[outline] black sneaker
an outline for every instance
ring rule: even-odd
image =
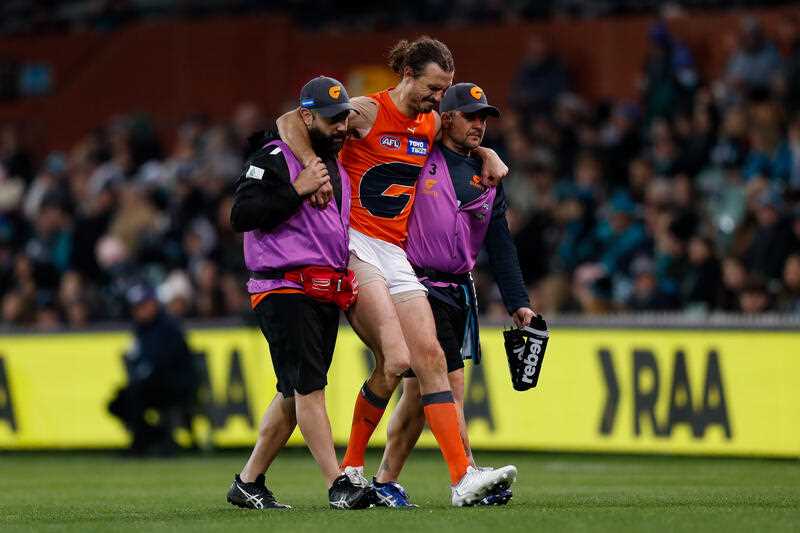
[[[365,486],[361,486],[353,481],[348,475],[343,474],[335,479],[329,490],[329,503],[331,508],[352,510],[355,509],[365,509],[371,506],[374,501],[374,489],[369,485]]]
[[[233,505],[241,508],[254,509],[291,509],[291,506],[277,502],[273,494],[265,485],[265,476],[262,474],[258,476],[254,482],[247,483],[243,482],[237,473],[233,482],[227,495],[227,501]]]

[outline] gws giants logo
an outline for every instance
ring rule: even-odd
[[[382,147],[392,150],[399,150],[401,146],[401,141],[399,138],[389,135],[384,135],[379,138],[379,142]]]
[[[481,88],[477,86],[473,86],[470,90],[470,95],[477,100],[481,99],[483,95],[483,92]]]
[[[328,92],[331,97],[331,98],[335,99],[339,99],[339,98],[341,94],[341,86],[338,85],[334,85],[329,88]]]

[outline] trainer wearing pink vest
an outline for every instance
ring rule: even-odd
[[[522,278],[518,259],[505,216],[507,205],[502,185],[486,188],[480,181],[482,162],[471,153],[483,140],[488,116],[499,117],[499,110],[490,105],[480,87],[471,83],[460,83],[449,87],[441,102],[442,138],[434,147],[418,179],[415,204],[410,218],[406,251],[410,263],[426,288],[436,324],[437,336],[447,360],[448,377],[459,411],[462,439],[470,460],[475,467],[463,418],[464,368],[463,358],[471,358],[476,365],[480,357],[475,295],[470,274],[482,247],[486,246],[491,269],[498,284],[504,304],[516,325],[527,325],[534,316]],[[418,382],[410,372],[403,383],[403,394],[393,414],[383,461],[374,485],[378,494],[396,482],[404,463],[422,431],[425,421],[420,403]],[[511,497],[510,487],[500,486],[478,503],[486,505],[505,504]]]
[[[286,504],[279,503],[266,485],[264,474],[297,425],[325,478],[331,507],[348,509],[368,507],[372,500],[372,489],[354,484],[351,478],[340,470],[334,447],[324,394],[338,330],[340,310],[351,304],[356,293],[347,265],[349,243],[350,181],[337,156],[345,140],[351,107],[347,93],[339,81],[327,77],[318,77],[308,82],[300,92],[300,112],[318,157],[304,168],[289,148],[275,135],[255,139],[257,149],[248,159],[237,184],[231,215],[231,225],[236,231],[244,232],[244,257],[250,276],[247,286],[258,322],[267,341],[277,381],[277,393],[264,414],[255,447],[240,474],[236,475],[227,495],[228,502],[239,507],[253,509],[288,508]],[[313,207],[307,199],[327,183],[333,187],[333,200],[322,208]]]

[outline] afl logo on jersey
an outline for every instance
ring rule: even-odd
[[[379,142],[382,147],[392,150],[399,150],[401,147],[401,141],[399,138],[389,135],[384,135],[379,138]]]

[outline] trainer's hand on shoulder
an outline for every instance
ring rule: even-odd
[[[495,151],[487,148],[483,159],[483,163],[481,181],[484,186],[489,187],[496,187],[504,177],[508,174],[509,168],[502,160]]]
[[[528,326],[533,318],[537,315],[532,309],[523,307],[518,309],[513,313],[512,317],[515,324],[518,327]]]
[[[330,201],[333,195],[333,190],[332,186],[328,181],[319,188],[319,189],[315,191],[309,199],[311,205],[319,209],[325,208]]]
[[[323,186],[329,183],[330,179],[327,168],[320,158],[317,157],[304,169],[300,173],[297,178],[292,184],[299,196],[305,196],[317,192]]]

